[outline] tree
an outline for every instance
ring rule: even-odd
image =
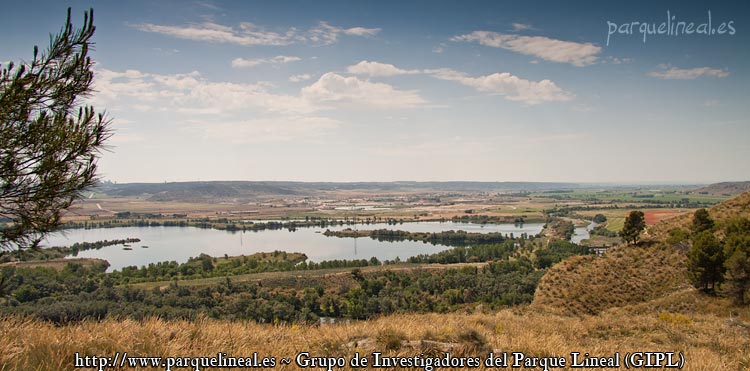
[[[637,244],[640,233],[645,229],[644,213],[640,211],[633,211],[626,217],[623,228],[619,233],[620,237],[622,237],[625,241],[627,243]]]
[[[111,134],[108,120],[103,113],[97,113],[92,106],[84,106],[81,101],[92,93],[93,63],[88,55],[93,44],[91,40],[95,30],[93,23],[93,9],[84,13],[83,28],[73,29],[68,8],[67,21],[59,34],[51,36],[49,49],[40,55],[35,45],[31,62],[16,65],[11,62],[0,73],[0,221],[7,221],[4,225],[0,224],[0,253],[37,246],[43,237],[60,225],[62,211],[66,209],[89,188],[97,182],[97,158]]]
[[[710,231],[704,231],[695,236],[693,240],[693,245],[688,256],[688,269],[695,279],[696,286],[700,286],[705,291],[714,290],[715,286],[723,281],[725,254],[719,241]]]
[[[666,240],[667,244],[671,245],[675,245],[684,243],[690,239],[690,233],[680,228],[674,228],[668,231],[669,235]]]
[[[727,240],[728,257],[725,263],[726,274],[725,278],[728,286],[727,291],[730,296],[739,304],[746,304],[750,298],[750,239],[747,235],[742,238],[738,236]]]
[[[724,240],[725,246],[724,252],[726,259],[724,266],[726,270],[725,278],[726,284],[726,292],[734,299],[737,304],[747,304],[750,300],[750,220],[745,218],[729,220],[725,229],[726,236]]]
[[[605,215],[601,214],[596,214],[593,219],[593,223],[594,222],[598,224],[604,223],[607,221],[607,217]]]
[[[703,208],[700,209],[695,211],[692,222],[691,228],[693,233],[697,234],[704,231],[713,229],[714,222],[711,218],[707,210]]]

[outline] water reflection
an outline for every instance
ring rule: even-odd
[[[342,259],[368,259],[373,256],[381,260],[405,259],[411,256],[439,252],[450,247],[411,241],[389,242],[379,241],[368,238],[346,238],[326,237],[321,233],[326,228],[299,228],[293,232],[286,230],[266,230],[258,232],[231,232],[190,227],[125,227],[121,228],[75,229],[49,236],[43,244],[49,246],[67,246],[77,242],[89,242],[129,238],[138,238],[142,241],[133,246],[149,246],[125,251],[122,245],[105,247],[99,250],[82,251],[77,256],[105,259],[110,262],[110,271],[133,265],[139,266],[162,261],[186,262],[188,258],[204,253],[213,256],[250,254],[277,250],[305,253],[311,261]],[[381,223],[357,226],[358,229],[390,229],[417,232],[437,232],[449,230],[461,230],[484,233],[499,232],[517,237],[524,233],[531,235],[540,233],[543,223],[529,223],[521,225],[505,224],[490,224],[483,226],[477,224],[445,222],[423,222],[392,225]],[[327,229],[336,230],[344,229],[352,226],[335,226]]]

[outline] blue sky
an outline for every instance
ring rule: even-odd
[[[564,2],[314,1],[242,2],[216,1],[32,2],[7,4],[0,15],[0,62],[30,60],[33,44],[45,48],[50,34],[61,29],[67,6],[73,7],[74,24],[81,24],[83,10],[95,8],[96,93],[89,102],[109,113],[116,133],[99,163],[103,177],[120,182],[214,180],[384,181],[397,180],[558,181],[583,182],[707,182],[747,179],[750,169],[750,126],[748,100],[748,7],[738,2]],[[655,31],[668,17],[684,24],[680,35],[640,33],[642,22]],[[706,24],[710,10],[712,35],[684,32],[687,23]]]

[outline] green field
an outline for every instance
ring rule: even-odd
[[[660,203],[680,203],[686,200],[690,203],[718,204],[730,197],[695,194],[677,190],[670,190],[666,189],[657,191],[653,190],[633,189],[611,190],[600,190],[582,189],[573,191],[545,192],[535,193],[530,196],[537,198],[549,198],[561,200],[597,201],[618,202],[649,203],[649,202]]]
[[[612,231],[619,232],[623,227],[625,218],[631,210],[625,209],[603,209],[599,210],[593,210],[579,211],[576,213],[588,218],[593,218],[597,214],[603,214],[607,219],[606,228]]]

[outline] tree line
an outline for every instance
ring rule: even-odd
[[[343,261],[331,265],[351,267],[350,274],[333,276],[317,275],[309,276],[285,275],[256,282],[235,282],[230,275],[252,266],[269,271],[322,268],[324,263],[309,263],[302,269],[305,256],[280,251],[252,257],[234,257],[216,258],[200,256],[180,265],[174,262],[153,264],[140,268],[127,268],[120,272],[106,273],[107,263],[85,266],[79,263],[68,263],[63,269],[2,267],[0,282],[0,292],[5,298],[0,306],[0,313],[30,315],[57,323],[104,318],[108,316],[138,318],[153,316],[191,319],[201,315],[227,319],[247,319],[260,322],[295,321],[315,322],[321,317],[362,319],[395,313],[453,311],[468,305],[486,304],[490,308],[531,302],[540,278],[549,266],[571,255],[589,253],[588,249],[563,241],[557,241],[531,255],[532,241],[507,240],[502,243],[455,248],[435,254],[411,258],[412,263],[427,263],[478,262],[484,265],[423,269],[416,265],[400,265],[412,269],[390,269],[386,266],[375,270],[361,271],[360,266],[384,264],[375,259]],[[207,274],[225,278],[202,286],[186,285],[178,278],[194,278]],[[134,282],[159,280],[171,276],[166,287],[149,289],[130,286]]]
[[[411,232],[400,230],[381,229],[375,230],[366,230],[356,231],[349,229],[344,230],[336,231],[327,230],[323,233],[325,236],[344,237],[369,237],[375,240],[391,242],[404,241],[414,241],[428,243],[434,245],[457,246],[464,246],[484,244],[500,243],[512,238],[501,233],[478,233],[461,231],[423,232]],[[521,238],[526,238],[526,233]]]

